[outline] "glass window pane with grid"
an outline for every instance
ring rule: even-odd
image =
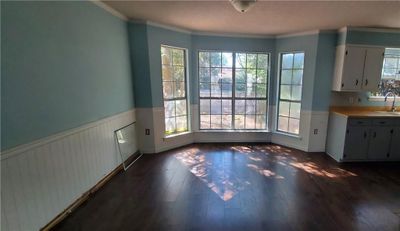
[[[188,106],[187,104],[186,79],[186,53],[185,49],[168,47],[169,46],[161,46],[161,55],[162,75],[165,122],[165,134],[170,135],[188,131],[188,125],[187,110]]]
[[[302,88],[303,77],[304,61],[304,52],[297,52],[295,53],[285,53],[281,54],[280,59],[280,76],[278,92],[278,107],[277,126],[277,130],[280,131],[293,134],[299,134],[300,126],[300,116],[301,108]]]
[[[200,119],[200,129],[252,129],[266,129],[267,111],[267,97],[269,55],[261,53],[243,53],[223,52],[199,51],[199,73]]]

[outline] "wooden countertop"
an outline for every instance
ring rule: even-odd
[[[340,114],[349,117],[376,117],[395,118],[400,118],[400,111],[394,112],[390,112],[390,107],[331,107],[330,111],[334,113]]]

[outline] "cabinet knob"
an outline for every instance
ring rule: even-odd
[[[355,84],[356,85],[358,85],[359,82],[357,78]]]
[[[365,84],[367,87],[368,83],[368,79],[365,80]]]

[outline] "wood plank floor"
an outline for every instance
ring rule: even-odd
[[[306,153],[276,145],[262,144],[195,144],[156,155],[145,155],[126,172],[119,173],[90,199],[57,226],[54,230],[199,230],[325,230],[365,230],[400,230],[400,163],[366,163],[338,164],[322,153]]]

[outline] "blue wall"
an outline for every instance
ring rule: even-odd
[[[317,55],[318,43],[318,34],[313,34],[311,35],[307,35],[295,37],[291,37],[281,38],[277,39],[276,44],[276,51],[277,55],[276,59],[279,60],[279,53],[286,52],[301,51],[305,52],[305,59],[303,75],[302,105],[302,110],[311,110],[313,101],[313,92],[315,80],[316,59]],[[274,85],[275,87],[274,92],[276,92],[276,82]],[[275,96],[272,102],[276,102]]]
[[[148,47],[150,73],[152,105],[154,107],[163,107],[163,98],[162,79],[161,56],[161,45],[165,45],[183,48],[187,48],[190,53],[191,43],[191,39],[190,34],[168,30],[163,28],[147,25]],[[190,69],[190,65],[188,68]]]
[[[2,113],[1,118],[2,143],[0,148],[3,150],[91,122],[134,108],[127,28],[126,22],[117,18],[90,2],[15,2],[1,1],[1,38],[2,48],[1,73],[2,77],[1,94]]]

